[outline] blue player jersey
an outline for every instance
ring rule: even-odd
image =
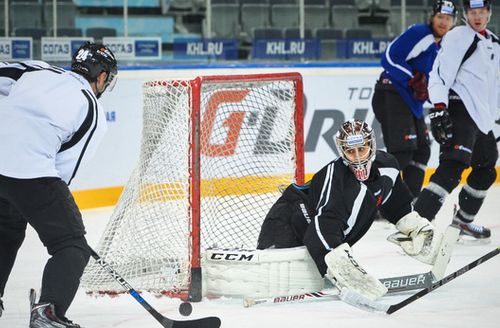
[[[424,100],[413,99],[413,90],[408,84],[416,71],[422,71],[428,78],[440,46],[435,40],[431,26],[427,24],[417,24],[410,27],[398,37],[390,43],[382,57],[381,64],[385,70],[382,76],[390,80],[397,89],[404,100],[417,118],[422,117]]]

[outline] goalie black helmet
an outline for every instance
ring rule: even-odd
[[[456,16],[456,8],[453,2],[452,1],[442,0],[438,0],[433,7],[433,11],[432,14],[435,15],[436,13],[440,13],[449,15]]]
[[[335,142],[340,155],[342,158],[344,163],[349,166],[359,181],[364,181],[368,179],[370,172],[372,163],[375,159],[376,145],[373,129],[365,122],[357,119],[351,119],[351,120],[344,122],[335,136]]]
[[[82,44],[73,55],[71,65],[71,70],[87,77],[92,81],[95,81],[102,72],[108,73],[106,80],[106,87],[110,91],[112,90],[116,82],[117,68],[117,62],[113,53],[106,45],[89,42],[86,43]]]

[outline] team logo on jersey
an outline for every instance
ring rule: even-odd
[[[412,140],[417,138],[417,135],[415,134],[409,134],[404,137],[406,141],[407,140]]]
[[[471,150],[467,148],[462,145],[455,145],[454,149],[455,148],[457,150],[459,150],[467,152],[472,154],[472,151]]]

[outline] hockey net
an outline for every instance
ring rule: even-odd
[[[304,174],[302,113],[303,109],[302,79],[299,73],[269,74],[199,77],[192,80],[156,81],[146,82],[143,86],[143,130],[139,160],[124,189],[97,247],[97,252],[137,290],[161,293],[195,301],[201,299],[200,251],[210,247],[255,249],[261,225],[267,212],[280,195],[279,188],[293,182],[302,184]],[[89,293],[122,293],[121,287],[98,265],[91,260],[82,279],[81,286]]]

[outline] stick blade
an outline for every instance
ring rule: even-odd
[[[221,326],[221,322],[220,318],[216,317],[207,317],[198,319],[182,321],[173,320],[165,318],[168,323],[166,324],[162,322],[164,327],[173,328],[218,328]]]
[[[390,307],[390,305],[380,303],[367,298],[353,291],[346,288],[343,288],[340,294],[340,299],[345,303],[365,311],[377,313],[382,313],[387,314]]]
[[[459,237],[460,232],[459,228],[453,225],[449,225],[446,230],[444,234],[443,238],[436,261],[431,271],[434,277],[434,281],[441,280],[444,276],[447,266],[450,261],[454,246],[457,241]]]

